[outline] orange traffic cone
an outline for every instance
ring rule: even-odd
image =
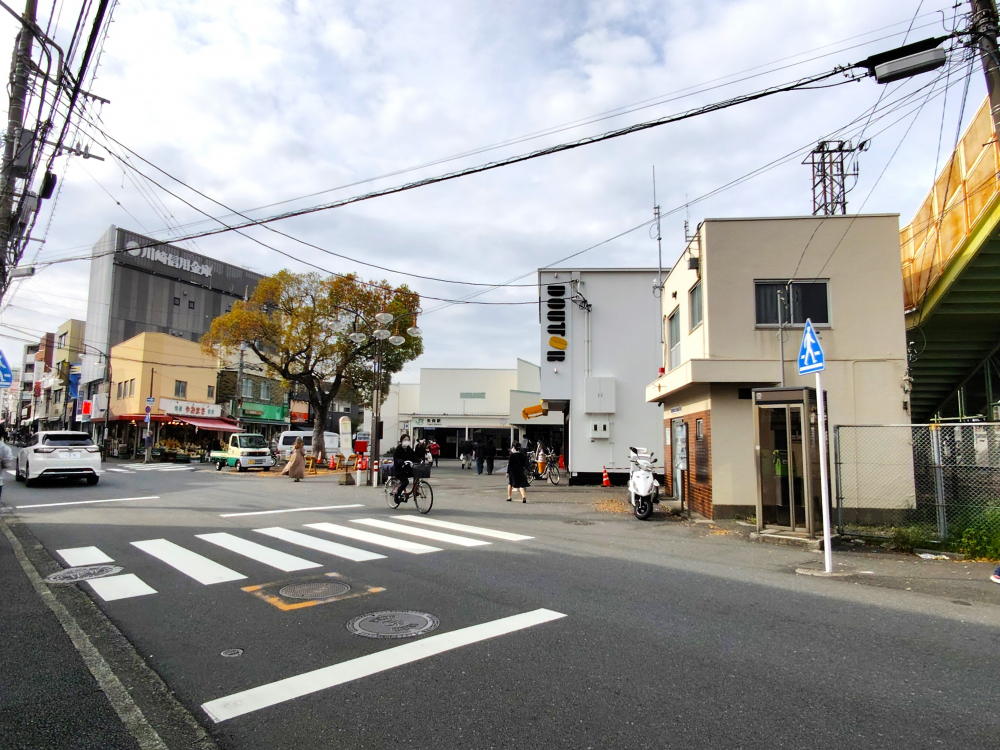
[[[560,454],[558,460],[558,468],[561,470],[565,470],[566,468],[563,454]]]
[[[335,453],[329,457],[330,459],[328,464],[328,468],[333,471],[336,467],[337,458]]]
[[[610,487],[611,485],[610,479],[607,471],[605,466],[603,469],[603,477],[602,486],[606,487]]]

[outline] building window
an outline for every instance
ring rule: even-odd
[[[215,392],[215,387],[212,385],[208,385],[207,388],[207,397],[211,399],[212,398],[214,398]]]
[[[57,347],[63,349],[61,348],[66,348],[67,342],[68,333],[64,332],[59,335]]]
[[[194,309],[195,307],[195,303],[193,300],[189,300],[188,303],[188,308],[190,309]]]
[[[679,307],[671,315],[668,320],[669,371],[679,366],[681,362],[680,357],[680,324]]]
[[[690,328],[693,330],[702,323],[703,317],[702,290],[702,285],[700,281],[693,287],[689,290],[690,316]]]
[[[131,379],[129,382],[128,389],[128,396],[131,397],[134,395],[135,384],[135,380]]]
[[[179,297],[175,297],[174,296],[173,301],[174,306],[180,306],[180,299]]]
[[[244,378],[242,382],[241,396],[244,398],[253,398],[253,381],[248,378]]]
[[[829,325],[829,310],[828,281],[771,281],[755,281],[755,310],[756,326],[775,326],[780,324],[803,325],[808,318],[816,325]]]
[[[117,394],[116,399],[119,400],[122,398],[123,384],[123,382],[118,382],[117,387]]]
[[[265,380],[261,382],[260,393],[260,397],[261,401],[266,402],[270,400],[270,382]]]
[[[699,418],[700,419],[696,419],[696,440],[701,442],[704,438],[703,425],[703,420]]]
[[[187,381],[175,381],[174,394],[174,398],[186,398]]]

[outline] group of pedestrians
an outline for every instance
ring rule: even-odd
[[[487,475],[492,475],[495,465],[497,450],[495,443],[490,439],[471,441],[466,439],[459,444],[459,453],[462,469],[471,468],[474,464],[478,475],[482,475],[485,469]]]

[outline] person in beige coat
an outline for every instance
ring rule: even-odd
[[[281,474],[286,474],[297,482],[304,477],[305,463],[305,457],[304,444],[302,438],[297,438],[291,451],[289,461],[282,470]]]

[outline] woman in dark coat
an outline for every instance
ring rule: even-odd
[[[410,478],[413,474],[412,468],[404,462],[418,463],[414,449],[410,447],[410,436],[406,433],[402,433],[399,444],[393,451],[393,475],[401,481],[395,493],[396,501],[404,501],[404,496]]]
[[[507,465],[508,487],[508,494],[507,501],[511,501],[513,489],[518,488],[522,499],[522,503],[526,503],[527,473],[528,465],[526,456],[517,443],[512,445],[509,460]]]

